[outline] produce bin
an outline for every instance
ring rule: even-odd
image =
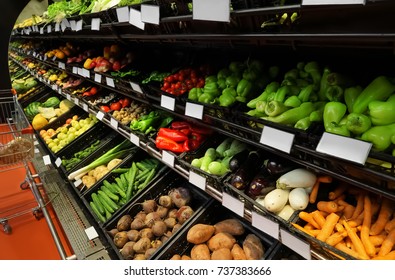
[[[268,259],[273,260],[305,260],[304,258],[280,242],[279,241],[271,253],[268,257]]]
[[[264,249],[264,254],[263,259],[268,259],[272,251],[275,247],[277,243],[275,239],[253,227],[242,218],[230,210],[224,207],[217,201],[213,201],[203,209],[204,210],[194,217],[187,227],[183,228],[182,230],[173,241],[164,247],[156,258],[160,260],[170,260],[175,254],[182,255],[189,255],[194,244],[187,242],[187,235],[188,231],[193,225],[200,224],[208,224],[213,225],[226,219],[238,219],[243,226],[245,230],[244,234],[237,237],[236,238],[237,243],[241,246],[243,241],[248,234],[255,234],[260,240]]]
[[[121,206],[113,213],[112,212],[111,218],[107,218],[105,222],[101,220],[92,212],[93,215],[99,224],[107,224],[117,213],[121,212],[130,205],[130,202],[134,200],[136,196],[151,185],[156,181],[169,169],[164,165],[159,162],[159,164],[154,175],[144,188],[133,191],[130,200],[126,201],[126,203]],[[95,183],[92,187],[88,189],[82,194],[82,198],[83,202],[90,211],[93,211],[90,205],[90,201],[92,201],[92,195],[100,190],[103,185],[105,180],[111,184],[117,181],[120,175],[119,173],[109,172],[103,177]],[[116,168],[130,168],[133,162],[138,162],[142,160],[151,158],[149,154],[142,150],[138,150],[137,146],[135,152],[127,156]],[[118,198],[121,199],[121,196],[118,195]]]
[[[160,247],[155,252],[149,259],[156,259],[156,257],[161,251],[166,244],[172,244],[177,237],[179,232],[183,229],[189,227],[191,221],[205,209],[207,204],[213,200],[211,197],[201,190],[195,187],[179,175],[173,171],[170,171],[165,173],[149,187],[148,187],[139,195],[134,199],[121,211],[109,221],[104,226],[105,235],[112,249],[119,259],[125,259],[120,252],[120,248],[116,247],[112,237],[110,236],[109,232],[115,228],[117,228],[117,224],[120,218],[125,215],[129,215],[133,218],[137,214],[143,209],[141,203],[147,200],[154,200],[158,202],[160,197],[167,194],[171,189],[180,187],[185,188],[188,190],[191,196],[191,200],[187,205],[191,207],[194,213],[189,219],[185,221],[177,231],[171,235],[167,241]],[[179,209],[175,205],[175,209]],[[154,239],[160,239],[158,237]]]

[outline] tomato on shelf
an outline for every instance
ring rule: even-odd
[[[110,109],[113,111],[119,111],[122,107],[122,105],[120,101],[116,101],[118,102],[114,102],[110,104]]]
[[[124,98],[119,100],[120,104],[121,102],[122,108],[124,108],[129,107],[131,103],[131,102],[130,98],[126,97]]]
[[[102,105],[101,107],[100,105],[100,110],[104,111],[105,112],[109,112],[110,111],[110,107],[106,105]]]

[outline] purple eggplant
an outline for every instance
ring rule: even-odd
[[[280,176],[294,169],[296,165],[292,162],[286,159],[278,157],[270,157],[266,162],[266,169],[270,175],[276,176]]]
[[[248,188],[245,189],[245,193],[250,197],[255,200],[257,197],[266,195],[268,193],[276,188],[276,177],[273,176],[268,173],[266,169],[262,168],[259,173],[255,175],[248,187]]]
[[[259,163],[263,161],[262,160],[263,154],[259,151],[250,151],[247,158],[233,176],[231,180],[231,185],[236,188],[240,190],[244,190],[249,184],[257,172],[258,172],[262,165]]]

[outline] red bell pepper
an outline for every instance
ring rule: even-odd
[[[175,153],[181,153],[185,151],[185,149],[182,143],[178,143],[173,140],[157,135],[155,143],[158,149],[171,151]]]
[[[190,126],[191,131],[202,135],[211,135],[213,132],[213,130],[209,128],[193,125]]]
[[[185,140],[183,144],[184,152],[186,152],[190,151],[190,145],[189,144],[190,140],[188,138],[186,141]]]
[[[188,138],[188,136],[178,130],[167,128],[160,128],[158,132],[158,136],[164,137],[168,139],[172,140],[176,142],[183,142],[187,140]]]
[[[181,129],[190,129],[190,125],[191,126],[188,122],[182,121],[173,121],[171,124],[171,128],[174,129],[180,130]]]

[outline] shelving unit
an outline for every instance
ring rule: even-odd
[[[169,15],[161,17],[159,25],[150,25],[143,31],[127,23],[117,22],[115,9],[90,15],[68,18],[68,24],[72,21],[83,21],[82,29],[77,31],[66,28],[63,32],[61,24],[40,25],[33,29],[29,28],[13,31],[11,40],[29,40],[42,41],[49,45],[54,41],[64,41],[68,40],[89,43],[101,41],[114,42],[133,47],[152,46],[159,46],[165,50],[172,47],[182,50],[224,49],[230,53],[242,52],[242,56],[268,49],[276,55],[288,57],[298,56],[315,58],[327,53],[329,61],[332,57],[343,58],[346,65],[351,54],[358,58],[366,58],[367,63],[374,61],[373,54],[393,60],[393,46],[395,39],[392,26],[382,19],[388,17],[395,6],[391,1],[367,1],[366,5],[336,6],[305,6],[294,4],[281,7],[247,7],[231,12],[231,23],[195,21],[190,14],[173,16]],[[100,82],[98,82],[93,71],[82,71],[82,65],[67,65],[62,61],[50,60],[34,50],[28,52],[11,48],[10,51],[52,68],[66,71],[70,75],[80,77],[82,72],[85,80],[156,108],[164,110],[178,117],[213,129],[221,134],[244,141],[251,145],[290,160],[298,164],[361,188],[378,195],[395,201],[394,157],[385,154],[370,152],[368,157],[384,160],[392,164],[391,172],[381,170],[367,164],[354,163],[345,158],[339,158],[318,152],[316,148],[322,134],[313,134],[292,130],[295,140],[289,153],[261,143],[261,131],[246,126],[243,122],[237,123],[209,114],[203,114],[202,120],[188,116],[186,109],[189,101],[167,96],[175,101],[174,110],[166,107],[160,97],[148,92],[155,90],[136,83],[139,87],[126,87],[118,81],[113,86],[104,80],[113,78],[107,74],[100,73]],[[169,165],[164,158],[170,156],[158,150],[149,142],[145,142],[121,125],[110,116],[91,106],[83,100],[73,96],[50,82],[42,79],[34,72],[12,57],[13,61],[19,64],[48,87],[74,103],[90,114],[96,115],[98,119],[149,154]],[[221,202],[227,193],[209,185],[201,185],[202,180],[194,181],[197,177],[175,160],[169,167],[198,187],[203,189],[212,197]],[[262,20],[287,12],[298,12],[301,18],[298,24],[287,26],[278,26],[272,29],[262,31],[260,26]],[[279,238],[283,234],[293,235],[309,248],[309,243],[305,241],[305,236],[279,225]],[[323,253],[316,247],[310,247],[310,257],[320,259],[332,258],[330,254]],[[255,227],[253,218],[256,212],[253,208],[245,206],[242,216]],[[100,31],[92,31],[90,23],[91,18],[101,18]],[[390,65],[386,63],[381,69],[391,74]],[[287,132],[287,130],[270,123],[263,124]],[[59,158],[51,158],[53,165]],[[367,78],[371,73],[363,73]],[[376,62],[373,66],[382,65]],[[203,111],[206,105],[201,105]],[[327,24],[317,24],[323,22]]]

